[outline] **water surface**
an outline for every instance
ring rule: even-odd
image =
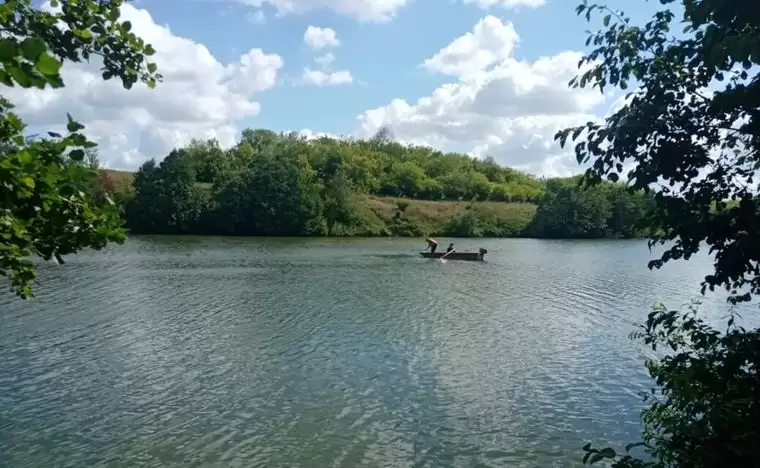
[[[650,254],[644,241],[459,240],[459,249],[489,248],[488,263],[426,260],[415,253],[425,244],[414,240],[360,239],[233,239],[199,238],[133,238],[126,246],[72,257],[64,267],[43,266],[36,299],[26,302],[0,294],[0,463],[4,466],[44,466],[483,467],[577,466],[585,442],[624,444],[638,440],[640,392],[651,386],[642,365],[645,350],[626,338],[658,299],[676,306],[694,297],[710,263],[704,256],[651,273],[645,266]],[[713,319],[727,311],[721,298],[708,299]]]

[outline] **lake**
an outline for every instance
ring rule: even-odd
[[[699,280],[711,269],[706,255],[652,272],[645,265],[652,256],[643,241],[456,240],[459,250],[489,249],[486,263],[427,260],[416,254],[425,244],[417,239],[267,239],[134,237],[125,245],[70,257],[64,266],[43,265],[35,299],[26,302],[0,294],[0,450],[3,466],[434,467],[518,467],[579,466],[584,443],[614,443],[616,448],[639,440],[640,392],[651,387],[642,362],[648,350],[627,338],[659,299],[676,308],[699,294]],[[715,321],[728,310],[722,297],[705,299],[705,311]]]

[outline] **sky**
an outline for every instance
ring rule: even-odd
[[[476,157],[492,156],[498,163],[543,176],[562,176],[580,172],[571,152],[558,146],[552,138],[558,129],[605,117],[621,96],[588,89],[570,89],[568,85],[585,50],[586,30],[601,28],[601,18],[589,24],[573,11],[580,0],[136,0],[122,6],[122,19],[132,22],[133,31],[156,48],[155,60],[164,79],[153,91],[142,85],[124,91],[119,80],[102,81],[97,63],[65,63],[62,74],[67,87],[56,90],[3,90],[33,131],[60,131],[68,113],[86,125],[86,133],[99,144],[101,164],[114,169],[135,170],[148,159],[162,160],[173,148],[186,145],[194,138],[216,138],[223,147],[233,146],[244,128],[263,128],[284,132],[297,131],[309,136],[370,137],[385,125],[399,141],[466,153]],[[637,20],[649,17],[652,5],[643,0],[609,0],[610,7],[622,7]]]

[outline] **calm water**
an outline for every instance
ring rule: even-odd
[[[15,466],[475,467],[577,466],[585,441],[622,444],[638,440],[640,392],[650,386],[642,365],[645,350],[626,338],[658,299],[676,306],[698,293],[698,283],[710,265],[705,257],[650,272],[645,267],[650,255],[645,242],[545,242],[529,240],[458,241],[459,249],[489,248],[488,263],[424,260],[415,253],[425,244],[415,240],[274,240],[133,238],[128,245],[105,252],[72,257],[64,267],[44,266],[36,299],[27,303],[0,294],[0,466]],[[722,299],[712,299],[716,317],[727,310]]]

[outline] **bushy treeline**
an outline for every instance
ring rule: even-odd
[[[308,140],[296,134],[280,134],[266,130],[245,130],[238,145],[224,151],[214,140],[193,142],[187,148],[175,149],[158,164],[152,159],[141,166],[129,187],[102,172],[96,194],[115,193],[116,201],[123,206],[127,227],[134,233],[294,236],[299,235],[384,235],[417,236],[424,235],[518,237],[633,237],[639,234],[636,226],[646,212],[646,198],[617,184],[607,184],[587,190],[579,189],[576,178],[544,180],[497,164],[491,159],[482,160],[455,153],[443,153],[430,148],[398,144],[383,132],[368,140],[341,140],[326,138]],[[382,200],[394,199],[391,210]]]
[[[544,192],[538,201],[538,208],[530,231],[536,237],[559,238],[591,238],[614,237],[630,238],[646,236],[649,232],[647,216],[654,207],[654,198],[641,191],[633,192],[621,184],[605,183],[586,189],[579,188],[580,176],[546,181]]]

